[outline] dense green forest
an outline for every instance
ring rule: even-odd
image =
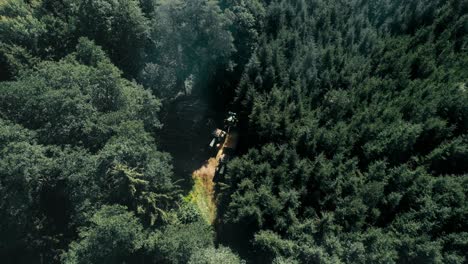
[[[468,263],[468,0],[0,0],[0,263],[186,263],[197,264],[276,263]],[[190,202],[180,180],[190,181],[190,175],[176,175],[171,154],[162,149],[163,117],[171,114],[169,105],[184,97],[204,98],[217,113],[238,112],[239,143],[235,158],[228,162],[226,174],[216,178],[216,222],[207,223],[196,204]]]

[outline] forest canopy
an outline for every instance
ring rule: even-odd
[[[229,263],[467,263],[468,253],[468,1],[462,0],[147,0],[0,0],[0,263],[183,263],[202,264]],[[234,110],[238,117],[239,145],[224,174],[216,178],[214,194],[217,210],[215,223],[208,223],[197,205],[191,202],[179,179],[191,180],[190,175],[177,175],[173,155],[162,148],[167,117],[180,98],[206,99],[213,111],[224,114]]]

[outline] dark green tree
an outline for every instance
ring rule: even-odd
[[[134,253],[138,251],[143,245],[145,235],[142,225],[134,215],[126,210],[124,206],[104,206],[92,216],[90,220],[90,226],[80,229],[79,240],[71,243],[70,248],[63,256],[63,263],[121,263],[136,260]]]

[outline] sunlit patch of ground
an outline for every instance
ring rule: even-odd
[[[190,201],[196,204],[205,220],[210,224],[214,222],[216,214],[216,205],[214,193],[214,183],[213,179],[215,175],[218,164],[224,149],[226,147],[227,143],[232,142],[231,135],[228,134],[222,147],[218,151],[216,156],[211,158],[200,168],[193,172],[192,177],[194,181],[194,185],[192,191],[189,193],[188,198]]]
[[[196,204],[205,220],[210,224],[214,221],[216,213],[216,204],[214,200],[214,184],[213,179],[218,162],[217,158],[210,158],[205,165],[204,165],[199,169],[193,172],[192,176],[194,180],[194,185],[192,190],[189,195],[190,200]]]

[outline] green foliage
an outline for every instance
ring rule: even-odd
[[[0,242],[3,254],[8,253],[14,257],[15,253],[30,244],[35,243],[34,238],[42,231],[41,220],[42,216],[39,210],[41,190],[53,181],[53,176],[49,173],[53,165],[50,159],[46,157],[44,148],[33,143],[29,143],[30,139],[28,132],[18,126],[9,125],[2,122],[2,138],[5,140],[0,151],[0,194],[2,201],[0,205],[1,217],[1,221],[0,235],[2,238]],[[25,254],[30,253],[25,249]]]
[[[2,73],[1,80],[6,80],[11,79],[15,76],[19,74],[19,72],[23,71],[37,64],[38,63],[38,59],[32,56],[27,50],[20,46],[15,45],[11,45],[0,43],[0,58],[1,64],[0,68]]]
[[[145,132],[142,123],[130,122],[122,125],[119,129],[116,136],[112,137],[109,141],[98,154],[98,169],[100,174],[104,176],[100,181],[101,187],[105,194],[104,199],[110,203],[117,203],[125,205],[135,212],[137,215],[142,216],[146,223],[153,225],[156,220],[164,221],[165,215],[164,210],[168,210],[175,199],[176,187],[172,182],[172,168],[168,154],[159,152],[154,148],[155,143],[148,133]]]
[[[80,1],[77,15],[78,23],[78,30],[82,35],[94,40],[99,45],[104,46],[112,61],[128,75],[135,76],[138,72],[143,61],[145,41],[148,36],[148,22],[141,9],[137,0],[120,0],[116,1],[112,0],[83,0]]]
[[[466,172],[468,169],[466,161],[468,157],[468,142],[467,137],[468,136],[465,135],[452,139],[448,142],[444,142],[437,148],[432,151],[426,158],[428,162],[430,169],[434,171],[437,174],[460,174]]]
[[[160,0],[156,6],[155,17],[151,22],[151,30],[152,46],[150,52],[155,54],[146,65],[141,73],[141,80],[145,86],[151,89],[156,95],[164,97],[173,96],[180,92],[190,93],[191,85],[187,82],[194,81],[199,85],[204,85],[210,78],[218,65],[229,65],[229,57],[234,50],[233,39],[228,29],[230,22],[218,5],[217,1],[211,0],[181,1],[172,1]]]
[[[446,242],[454,236],[461,241],[465,231],[466,192],[451,184],[464,185],[468,171],[466,167],[466,123],[467,111],[466,75],[460,67],[468,62],[466,54],[460,47],[466,44],[466,30],[459,26],[466,22],[467,5],[458,1],[370,1],[277,1],[265,3],[265,12],[257,47],[245,67],[236,92],[235,106],[239,109],[245,135],[245,154],[229,162],[227,173],[221,181],[225,187],[220,195],[221,235],[221,241],[235,246],[241,251],[253,249],[244,242],[253,241],[252,246],[260,256],[248,255],[252,262],[295,263],[438,263],[466,261],[466,255],[456,246]],[[237,1],[223,1],[228,5],[236,5]]]
[[[468,243],[468,100],[466,71],[468,63],[467,1],[453,0],[376,1],[314,0],[0,0],[0,256],[5,263],[244,263],[237,254],[254,263],[466,263]],[[163,104],[192,93],[216,98],[216,106],[233,108],[239,115],[239,156],[229,161],[225,174],[218,177],[216,233],[202,218],[199,210],[179,196],[180,190],[174,182],[170,155],[158,149],[159,112]]]
[[[159,230],[150,233],[145,245],[145,255],[147,260],[152,263],[188,263],[192,256],[198,254],[208,248],[212,248],[214,235],[212,228],[206,222],[198,210],[194,205],[185,201],[181,201],[180,207],[168,214],[168,224]],[[229,253],[223,252],[223,255],[227,254],[230,257]]]
[[[226,15],[232,22],[230,29],[233,35],[234,41],[234,45],[236,49],[236,55],[234,58],[236,65],[242,70],[249,59],[255,48],[258,41],[265,13],[265,9],[261,2],[257,0],[240,1],[234,0],[223,0],[219,2],[222,8],[226,8]]]
[[[160,126],[156,114],[159,109],[160,104],[153,96],[139,86],[120,77],[120,72],[102,56],[102,51],[88,42],[87,46],[95,49],[95,55],[84,54],[83,45],[79,45],[76,55],[79,60],[86,60],[85,56],[99,56],[102,61],[97,63],[96,67],[82,65],[76,62],[73,56],[58,62],[43,62],[33,71],[26,71],[14,82],[3,82],[0,87],[0,106],[2,113],[12,120],[38,132],[39,141],[48,144],[68,144],[84,146],[94,150],[102,146],[122,121],[142,118],[149,129]]]
[[[39,38],[46,33],[46,25],[35,16],[35,7],[38,3],[34,1],[31,5],[27,1],[18,0],[14,0],[10,1],[7,1],[0,6],[0,15],[2,18],[0,25],[0,35],[5,36],[4,40],[14,44],[23,45],[29,49],[35,51],[39,48],[38,46]]]
[[[121,247],[111,248],[99,242],[114,222],[106,223],[102,234],[95,236],[87,228],[92,228],[86,223],[95,215],[91,222],[100,225],[99,219],[107,217],[108,212],[96,213],[100,208],[117,204],[127,206],[140,227],[119,235],[128,236],[132,232],[142,233],[142,226],[159,226],[167,222],[167,214],[176,204],[178,187],[173,184],[171,160],[168,154],[159,152],[155,141],[150,133],[161,127],[158,117],[161,102],[140,86],[121,77],[121,72],[112,64],[103,50],[86,38],[80,38],[75,52],[58,61],[41,61],[33,69],[29,63],[19,65],[14,81],[0,83],[0,169],[0,188],[2,216],[0,235],[0,255],[14,263],[27,263],[39,259],[52,263],[59,263],[60,255],[76,237],[77,230],[82,229],[82,240],[74,243],[66,259],[71,262],[94,263],[102,261],[114,262],[129,258],[143,243],[141,238],[135,239],[140,244],[131,250],[128,245],[121,245],[129,251],[120,256]],[[98,245],[110,250],[99,252],[92,252]],[[112,220],[124,222],[131,216]]]
[[[124,206],[104,206],[97,212],[96,212],[90,220],[90,226],[82,229],[79,235],[79,241],[71,243],[70,249],[63,257],[63,263],[120,263],[132,260],[131,255],[142,247],[145,235],[142,226],[134,215],[126,210]]]
[[[54,2],[54,0],[31,1],[17,0],[6,0],[0,6],[0,34],[2,37],[0,53],[0,57],[2,61],[2,70],[5,74],[1,79],[6,79],[10,80],[15,78],[20,70],[29,68],[37,64],[40,59],[57,59],[65,56],[72,51],[76,43],[74,35],[75,31],[74,15],[74,6],[73,1],[67,0]]]
[[[215,264],[219,263],[234,264],[240,264],[246,262],[241,261],[239,257],[235,254],[228,248],[224,247],[218,248],[207,248],[200,251],[196,251],[191,257],[188,263],[191,264]]]
[[[78,40],[78,43],[76,47],[76,51],[73,55],[79,63],[83,64],[88,66],[97,67],[99,63],[109,63],[109,59],[103,50],[92,41],[87,38],[83,37]]]
[[[88,184],[81,193],[78,186],[72,184],[78,178],[92,178],[94,161],[84,150],[66,148],[62,150],[54,147],[38,145],[34,133],[10,122],[2,120],[0,129],[2,141],[0,148],[0,194],[2,198],[1,208],[2,218],[0,233],[1,254],[14,262],[23,263],[38,257],[39,252],[45,260],[56,261],[60,250],[66,247],[64,236],[69,234],[68,223],[72,226],[77,224],[83,213],[82,208],[85,203],[82,197],[93,191]],[[70,219],[76,217],[76,222]]]
[[[0,42],[0,51],[1,71],[2,73],[1,80],[11,79],[16,76],[18,72],[29,66],[34,65],[36,61],[33,54],[38,50],[38,43],[40,38],[46,31],[46,26],[34,16],[34,8],[23,1],[16,1],[10,0],[0,5],[0,34],[3,38]]]
[[[205,248],[213,246],[213,235],[209,226],[204,221],[197,221],[197,222],[181,225],[170,225],[160,231],[158,231],[151,233],[146,246],[146,250],[150,257],[152,263],[187,263],[194,252],[203,250]]]

